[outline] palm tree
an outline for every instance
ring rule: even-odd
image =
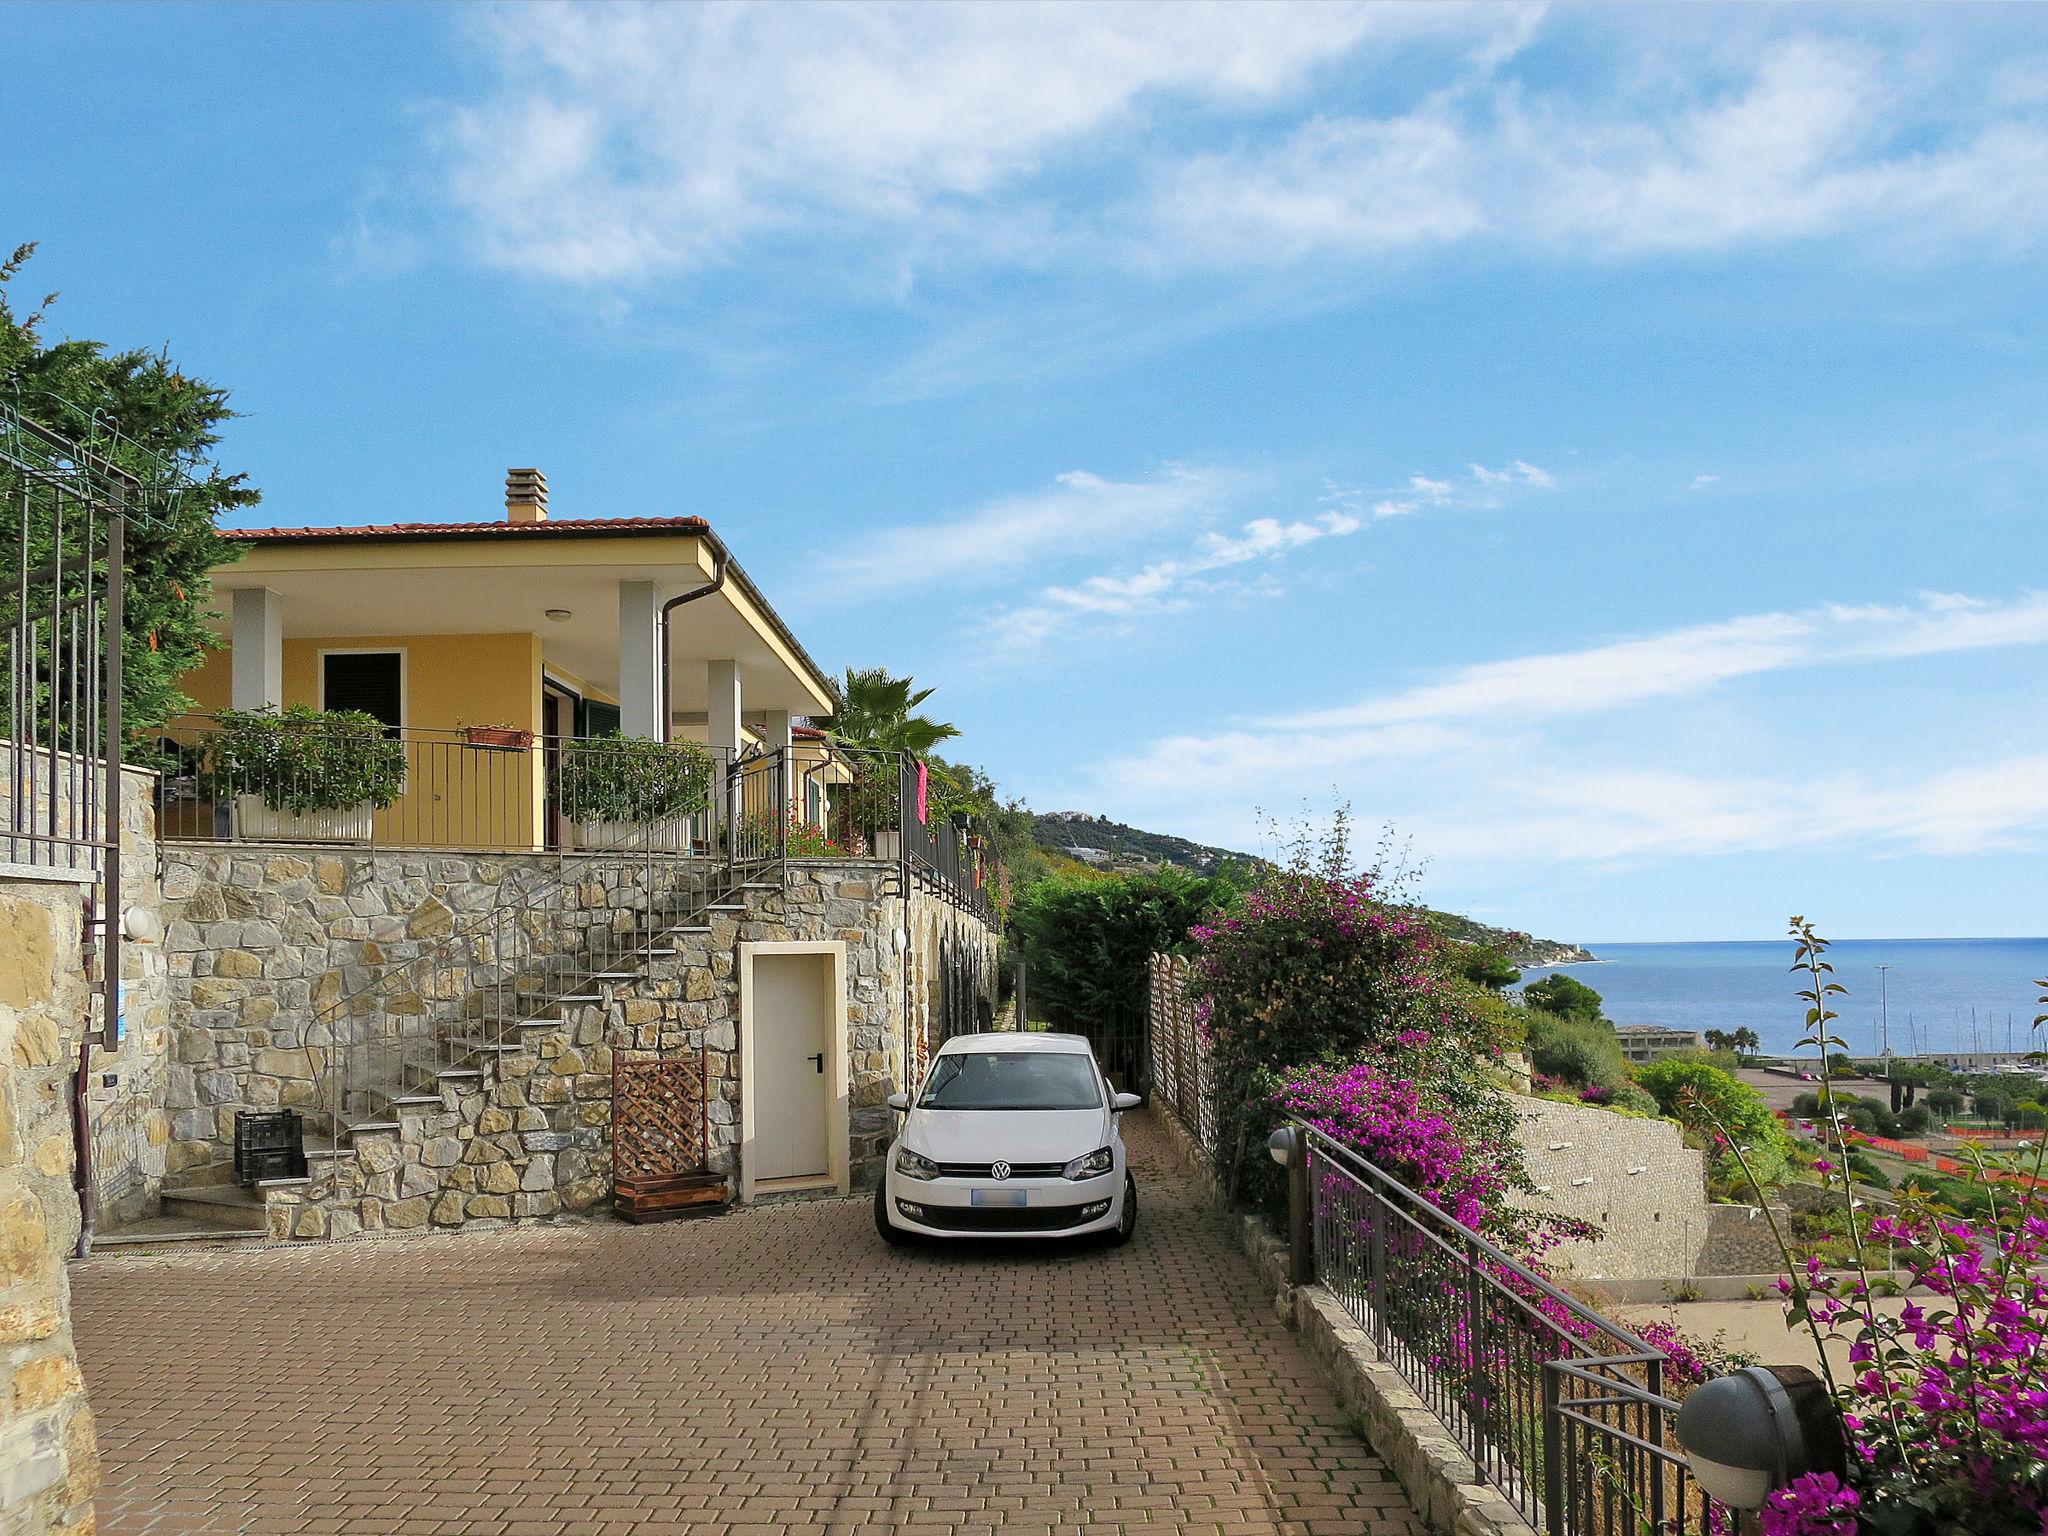
[[[1731,1039],[1734,1048],[1738,1053],[1755,1054],[1761,1051],[1761,1040],[1756,1031],[1748,1027],[1743,1027],[1733,1032]]]
[[[923,757],[939,744],[960,734],[956,726],[913,713],[935,690],[927,688],[915,691],[911,677],[893,677],[883,668],[846,669],[840,710],[823,724],[835,740],[849,748],[902,752]]]
[[[847,819],[848,842],[864,846],[875,833],[896,828],[896,771],[892,761],[885,768],[881,754],[905,754],[924,761],[938,744],[961,734],[956,726],[914,713],[935,690],[917,690],[911,677],[893,677],[884,668],[846,668],[840,709],[824,725],[834,742],[846,750],[855,778],[841,807]],[[953,777],[933,767],[932,774],[942,785],[954,785]]]

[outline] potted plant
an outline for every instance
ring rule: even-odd
[[[461,727],[465,742],[472,747],[493,750],[522,750],[532,747],[535,737],[532,731],[507,725],[480,724]]]
[[[714,767],[708,751],[692,742],[666,743],[647,738],[607,737],[567,742],[561,751],[556,785],[557,805],[564,818],[578,826],[578,843],[585,848],[645,848],[663,851],[689,851],[692,844],[691,820],[709,806]]]
[[[357,711],[319,711],[300,704],[282,709],[228,710],[219,715],[219,730],[206,742],[204,763],[198,776],[200,791],[218,804],[232,803],[240,837],[261,840],[335,842],[365,842],[371,837],[374,812],[393,803],[405,791],[406,749],[377,718]]]

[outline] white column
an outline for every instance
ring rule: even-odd
[[[792,798],[797,783],[791,750],[793,742],[791,714],[786,710],[765,711],[763,731],[763,745],[770,750],[779,750],[780,754],[774,781],[775,814],[780,821],[787,822],[791,813]]]
[[[736,754],[741,741],[741,693],[739,667],[735,660],[711,660],[706,663],[707,689],[707,742],[714,749],[725,748]]]
[[[659,622],[662,599],[656,584],[645,581],[622,581],[618,584],[619,606],[619,697],[621,709],[621,733],[627,737],[665,738],[667,722],[662,719],[662,660],[659,654]]]
[[[787,749],[793,745],[792,718],[790,711],[771,711],[764,712],[764,745],[770,749]]]
[[[231,671],[230,704],[234,709],[282,708],[284,701],[282,651],[282,604],[279,594],[266,588],[239,588],[232,590],[231,615]]]

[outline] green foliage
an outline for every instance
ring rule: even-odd
[[[1606,1107],[1613,1110],[1655,1118],[1662,1114],[1661,1106],[1656,1098],[1637,1084],[1630,1082],[1623,1082],[1613,1086]]]
[[[1627,1080],[1627,1064],[1611,1026],[1598,1018],[1568,1017],[1542,1009],[1530,1009],[1526,1011],[1527,1049],[1533,1070],[1560,1078],[1577,1087],[1613,1086]]]
[[[219,731],[207,738],[198,780],[201,793],[220,802],[239,794],[257,794],[271,811],[301,816],[368,805],[382,809],[404,792],[406,761],[403,743],[389,736],[381,722],[366,713],[347,711],[325,712],[294,704],[279,712],[267,709],[221,712]]]
[[[1924,1101],[1926,1108],[1935,1116],[1944,1120],[1962,1114],[1965,1103],[1964,1095],[1953,1087],[1932,1088],[1926,1093]]]
[[[1602,1020],[1602,998],[1596,991],[1563,972],[1557,972],[1528,985],[1521,994],[1527,1007],[1562,1018],[1589,1021]]]
[[[1288,868],[1272,870],[1221,920],[1196,930],[1195,992],[1209,1028],[1220,1169],[1229,1188],[1255,1196],[1271,1193],[1274,1168],[1262,1145],[1271,1125],[1270,1103],[1282,1079],[1314,1066],[1349,1068],[1369,1057],[1399,1061],[1398,1076],[1421,1073],[1416,1086],[1476,1145],[1511,1146],[1517,1120],[1495,1064],[1513,1027],[1511,1008],[1460,974],[1457,959],[1414,908],[1385,902],[1376,873],[1350,874],[1348,819],[1340,816],[1320,850],[1298,849]]]
[[[213,646],[207,597],[210,571],[239,557],[240,547],[216,535],[215,520],[261,499],[243,475],[222,475],[203,458],[219,441],[219,428],[234,416],[225,391],[184,375],[164,352],[109,351],[104,343],[88,340],[45,341],[41,328],[54,294],[23,314],[8,290],[35,248],[25,244],[0,266],[0,395],[20,398],[25,414],[74,442],[95,447],[144,482],[127,533],[122,705],[131,735],[145,736],[192,704],[177,686]],[[0,475],[0,497],[19,495],[19,488]]]
[[[1708,1064],[1671,1059],[1636,1067],[1631,1075],[1638,1085],[1654,1097],[1663,1113],[1694,1129],[1706,1144],[1716,1168],[1724,1173],[1737,1166],[1729,1144],[1740,1147],[1756,1180],[1767,1188],[1783,1180],[1789,1165],[1790,1143],[1762,1095],[1724,1070]]]
[[[558,805],[565,818],[578,823],[648,823],[678,819],[701,812],[709,803],[714,766],[707,751],[693,742],[663,742],[647,738],[617,736],[565,743],[561,750],[557,784]]]
[[[1512,962],[1503,946],[1497,940],[1483,943],[1458,945],[1455,950],[1460,971],[1474,985],[1497,992],[1520,982],[1521,972]]]
[[[934,693],[932,689],[916,690],[912,678],[891,676],[884,668],[848,668],[843,681],[841,707],[825,725],[834,739],[851,747],[924,756],[940,743],[960,735],[956,727],[914,712]]]
[[[1046,879],[1020,893],[1012,909],[1010,928],[1025,952],[1032,1008],[1058,1028],[1088,1035],[1119,1082],[1131,1079],[1142,1064],[1126,1057],[1143,1034],[1146,1011],[1147,961],[1152,954],[1185,951],[1191,930],[1218,903],[1233,894],[1228,887],[1169,868],[1104,879]]]

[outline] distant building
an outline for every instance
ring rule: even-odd
[[[1625,1058],[1635,1064],[1646,1063],[1679,1053],[1703,1050],[1703,1041],[1700,1032],[1657,1025],[1643,1024],[1639,1025],[1614,1025],[1614,1032]]]
[[[1091,865],[1106,866],[1112,862],[1113,855],[1107,850],[1076,845],[1071,845],[1058,850],[1072,858]]]

